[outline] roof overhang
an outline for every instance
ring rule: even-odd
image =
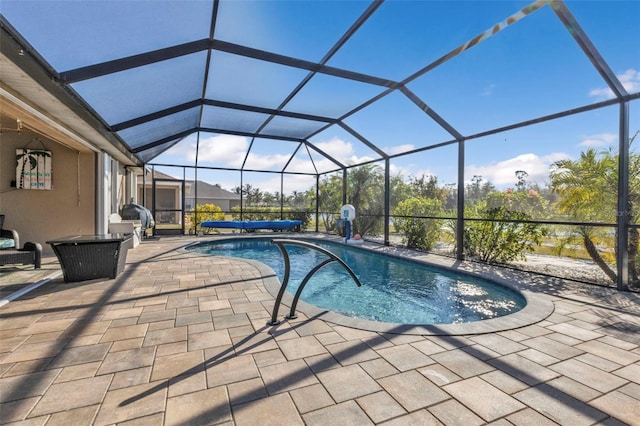
[[[124,143],[112,134],[105,125],[63,87],[55,81],[46,63],[34,53],[26,41],[18,40],[3,25],[0,29],[0,95],[0,112],[4,121],[20,122],[23,128],[42,135],[79,152],[105,152],[127,166],[141,165],[141,161],[131,153]]]

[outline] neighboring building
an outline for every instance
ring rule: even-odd
[[[156,170],[153,171],[153,177],[148,170],[144,179],[141,172],[137,174],[137,186],[138,204],[142,204],[153,212],[156,210],[182,210],[181,206],[182,194],[182,181],[171,176],[165,174]],[[155,180],[155,193],[156,197],[154,202],[153,193],[153,183]],[[155,219],[161,222],[163,222],[162,217]]]
[[[138,203],[143,205],[152,210],[181,210],[181,203],[183,187],[183,181],[155,170],[152,177],[149,171],[143,181],[142,172],[137,175],[137,185]],[[220,186],[201,181],[184,180],[184,209],[186,213],[195,206],[197,194],[198,205],[211,204],[219,206],[225,212],[229,212],[231,208],[240,206],[240,195],[221,188]],[[153,203],[152,192],[154,180],[156,194],[155,207]],[[144,194],[143,198],[143,188],[145,188]]]
[[[213,185],[206,182],[200,181],[186,181],[185,209],[188,211],[195,206],[196,198],[196,193],[197,195],[198,205],[209,204],[213,204],[220,207],[225,212],[229,212],[234,207],[240,207],[240,195],[226,190],[217,185]]]

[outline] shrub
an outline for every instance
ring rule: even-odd
[[[394,222],[396,230],[403,233],[403,242],[407,247],[425,250],[431,250],[437,241],[442,224],[442,220],[426,218],[432,216],[437,216],[443,212],[442,204],[439,200],[423,198],[424,197],[415,197],[399,202],[394,211],[395,218]]]
[[[464,248],[467,254],[485,262],[494,263],[504,263],[519,259],[525,259],[524,253],[531,250],[542,241],[542,237],[546,234],[546,228],[539,224],[518,222],[532,219],[529,215],[520,211],[513,211],[504,206],[486,208],[479,211],[485,220],[467,222],[464,232]]]
[[[225,216],[220,207],[213,204],[203,204],[191,209],[187,215],[185,215],[185,224],[189,229],[189,231],[197,233],[201,230],[200,225],[203,221],[214,220],[224,220]]]
[[[486,200],[488,209],[503,207],[510,212],[518,212],[524,214],[529,219],[545,219],[548,215],[549,202],[536,191],[532,189],[527,191],[513,191],[509,189],[505,192],[493,192],[487,195]]]

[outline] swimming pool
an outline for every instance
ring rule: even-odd
[[[527,305],[526,300],[519,292],[484,279],[435,267],[422,263],[385,255],[336,242],[302,239],[329,250],[348,264],[362,282],[362,287],[357,287],[347,272],[336,263],[324,267],[317,272],[306,285],[301,298],[306,303],[354,318],[388,323],[407,324],[452,324],[473,322],[505,316],[521,310]],[[200,243],[190,246],[189,250],[211,255],[239,257],[259,261],[270,267],[282,282],[284,273],[284,262],[279,249],[271,243],[271,238],[254,238],[229,239]],[[294,293],[307,273],[315,266],[327,258],[325,254],[302,247],[288,246],[291,268],[288,291]]]

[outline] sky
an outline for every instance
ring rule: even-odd
[[[423,74],[407,81],[405,86],[429,108],[465,137],[612,98],[606,83],[548,5],[507,26],[505,21],[530,3],[521,1],[417,1],[385,1],[329,61],[327,65],[400,82],[497,24],[507,27]],[[64,71],[95,63],[208,37],[209,31],[210,1],[68,1],[2,0],[0,11],[56,70]],[[465,181],[478,175],[502,189],[516,184],[515,171],[526,170],[530,182],[545,185],[551,164],[559,159],[576,158],[586,148],[605,149],[618,143],[619,107],[613,106],[484,137],[472,138],[465,143]],[[214,38],[318,63],[371,3],[363,1],[320,1],[221,1]],[[174,66],[153,66],[71,84],[110,125],[201,97],[204,54],[183,56]],[[196,144],[200,146],[198,165],[212,167],[281,170],[296,151],[287,171],[324,171],[336,169],[331,162],[291,141],[254,140],[249,157],[244,157],[252,139],[240,136],[203,133],[189,136],[153,161],[165,164],[194,165]],[[567,6],[615,75],[630,93],[640,93],[640,0],[566,1]],[[395,91],[343,120],[347,126],[390,155],[454,140],[452,136],[402,93]],[[276,108],[308,72],[214,51],[208,76],[206,98]],[[378,86],[317,74],[283,110],[337,118],[385,90]],[[457,146],[453,144],[391,159],[391,175],[414,176],[435,175],[441,185],[457,182]],[[309,139],[322,151],[348,165],[380,156],[340,126],[333,126]],[[284,189],[278,174],[246,174],[244,182],[268,192],[306,191],[316,180],[309,176],[288,176]],[[205,108],[205,118],[216,125],[221,117],[253,129],[265,120],[259,113],[243,117],[227,116],[215,108]],[[162,132],[160,124],[126,130],[122,134],[138,145]],[[274,120],[266,130],[285,129],[293,134],[314,128],[315,123]],[[204,173],[199,174],[229,190],[238,185],[237,173]],[[631,103],[630,133],[640,129],[640,99]],[[190,128],[192,119],[187,111],[170,124]]]

